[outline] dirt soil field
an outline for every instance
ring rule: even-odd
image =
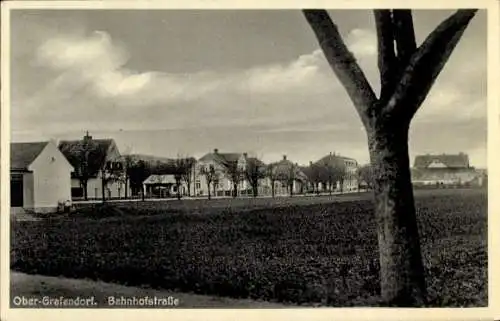
[[[372,203],[369,194],[358,195],[285,198],[281,199],[205,200],[123,203],[83,209],[75,217],[31,222],[12,222],[11,269],[25,273],[99,280],[118,284],[223,297],[246,298],[299,305],[344,306],[377,305],[378,287],[378,254]],[[487,192],[479,190],[416,191],[416,202],[429,292],[430,306],[487,306]]]

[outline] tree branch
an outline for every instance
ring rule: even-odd
[[[411,10],[403,10],[393,10],[394,32],[395,30],[394,36],[396,43],[397,50],[397,54],[399,61],[401,68],[405,68],[409,61],[411,57],[415,52],[417,48],[416,43],[413,22],[412,14]]]
[[[398,67],[394,47],[394,28],[391,10],[374,10],[374,15],[376,26],[378,44],[378,66],[380,75],[381,89],[379,100],[383,102],[387,100],[392,93],[395,86],[395,77]]]
[[[425,99],[436,79],[451,55],[453,51],[471,20],[475,15],[478,9],[461,9],[445,20],[429,35],[418,49],[412,56],[392,97],[382,112],[386,115],[393,112],[406,117],[406,120],[410,120],[414,115]],[[397,105],[398,110],[395,109]]]
[[[339,32],[337,27],[331,20],[326,10],[303,10],[303,14],[314,32],[321,48],[330,66],[346,90],[363,122],[365,126],[369,126],[370,110],[376,103],[377,99],[365,75],[357,63],[355,58],[345,44]]]

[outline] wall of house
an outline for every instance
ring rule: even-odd
[[[413,183],[426,185],[430,185],[439,183],[446,184],[463,184],[471,182],[477,180],[478,174],[476,171],[468,169],[448,169],[435,168],[431,169],[420,169],[412,173],[412,179]]]
[[[27,210],[33,210],[35,202],[34,197],[34,177],[33,173],[24,173],[23,176],[23,208]]]
[[[211,196],[229,196],[232,190],[232,183],[227,177],[224,170],[223,166],[215,161],[206,161],[202,162],[198,161],[195,166],[194,179],[194,196],[208,196],[208,188],[207,183],[206,176],[201,173],[202,168],[209,168],[209,166],[214,166],[216,172],[218,177],[218,183],[215,187],[215,195],[214,194],[214,188],[213,181],[210,187],[210,192]]]
[[[92,178],[88,180],[87,187],[88,199],[102,199],[102,182],[100,177],[98,178]],[[112,183],[108,183],[106,187],[106,198],[123,198],[125,197],[125,182],[114,182]],[[76,178],[71,178],[71,188],[80,188],[80,180]],[[131,191],[129,181],[127,181],[128,186],[128,197],[131,197]],[[73,198],[79,200],[84,198],[83,197]]]
[[[57,148],[55,144],[49,143],[31,165],[29,168],[33,173],[34,199],[34,210],[37,212],[49,212],[57,210],[58,203],[71,199],[71,173],[73,169],[65,157]]]
[[[125,182],[109,182],[105,187],[105,198],[125,198]],[[102,181],[100,177],[96,178],[89,179],[87,186],[88,199],[102,199]],[[130,188],[128,193],[130,196]]]

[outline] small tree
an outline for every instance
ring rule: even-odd
[[[258,190],[259,182],[266,177],[266,168],[265,164],[260,161],[256,158],[247,158],[246,163],[246,167],[244,171],[244,176],[251,186],[253,195],[253,197],[258,197]]]
[[[370,165],[368,164],[358,167],[358,168],[356,172],[356,176],[358,181],[358,186],[362,183],[364,183],[368,189],[372,189],[373,187],[373,173]]]
[[[296,179],[297,166],[295,164],[291,163],[289,164],[291,165],[287,168],[287,172],[284,178],[284,180],[286,183],[289,190],[289,193],[290,197],[293,197],[294,191],[293,186],[294,188],[294,183]]]
[[[134,162],[133,157],[129,154],[123,156],[124,171],[125,175],[124,179],[125,183],[125,198],[128,198],[129,177],[129,168],[133,166]]]
[[[228,177],[231,182],[233,186],[232,196],[234,198],[238,196],[238,186],[243,179],[244,177],[244,170],[239,167],[237,161],[232,161],[225,164],[224,163],[224,168],[226,176]]]
[[[277,163],[272,163],[267,166],[266,176],[269,178],[271,185],[271,192],[273,199],[275,196],[275,182],[279,180],[278,169]]]
[[[180,191],[182,186],[182,182],[184,181],[190,190],[191,180],[192,168],[194,164],[193,158],[182,158],[178,156],[173,165],[173,169],[175,182],[177,191],[177,198],[180,199],[182,195]]]
[[[75,176],[79,179],[79,184],[83,191],[83,196],[85,200],[88,200],[88,183],[89,179],[94,176],[99,165],[95,162],[100,158],[95,155],[98,148],[98,145],[87,132],[82,141],[76,144],[63,145],[62,149],[69,149],[64,151],[64,153],[70,162],[75,168]]]
[[[188,196],[191,196],[191,187],[194,174],[193,175],[194,166],[196,162],[195,158],[189,157],[184,159],[184,166],[182,166],[186,169],[182,172],[182,179],[185,183],[187,188],[187,192]]]
[[[206,167],[204,166],[200,168],[200,174],[204,176],[207,186],[208,194],[208,198],[210,201],[211,197],[211,193],[210,189],[214,182],[218,180],[218,175],[213,165],[210,165]]]
[[[102,202],[105,203],[106,199],[105,193],[107,186],[111,183],[117,182],[121,184],[124,182],[125,176],[125,172],[124,167],[122,162],[118,161],[107,161],[104,166],[101,170],[102,196]]]
[[[145,180],[151,175],[151,171],[148,165],[142,160],[138,160],[131,163],[126,169],[128,180],[130,183],[130,188],[136,191],[139,190],[141,191],[142,200],[146,199],[145,198],[145,193],[143,185],[144,180]]]
[[[346,173],[346,169],[345,164],[340,160],[335,159],[329,160],[324,162],[321,167],[323,176],[325,176],[321,179],[325,182],[328,187],[328,191],[331,196],[333,189],[337,187],[337,183],[339,183],[342,192],[343,181],[344,183]]]
[[[318,196],[320,192],[319,189],[319,184],[321,183],[322,169],[321,167],[316,164],[310,164],[309,168],[308,169],[308,178],[311,183],[312,183],[313,187],[313,192],[315,192]]]

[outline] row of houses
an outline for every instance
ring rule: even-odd
[[[82,139],[78,140],[56,142],[12,143],[10,163],[11,173],[11,207],[13,211],[52,212],[61,202],[70,200],[114,198],[192,196],[207,197],[264,195],[275,196],[287,196],[313,192],[352,191],[359,190],[360,183],[357,160],[332,153],[306,166],[302,166],[290,160],[284,154],[281,160],[268,164],[245,153],[223,153],[216,149],[198,159],[191,159],[189,168],[181,178],[176,165],[177,160],[143,155],[121,155],[114,139],[94,139],[87,133]],[[460,153],[459,155],[423,155],[416,158],[412,174],[415,184],[445,184],[452,182],[483,184],[478,178],[477,171],[470,166],[467,154]],[[131,163],[149,164],[154,170],[134,172],[127,170]]]

